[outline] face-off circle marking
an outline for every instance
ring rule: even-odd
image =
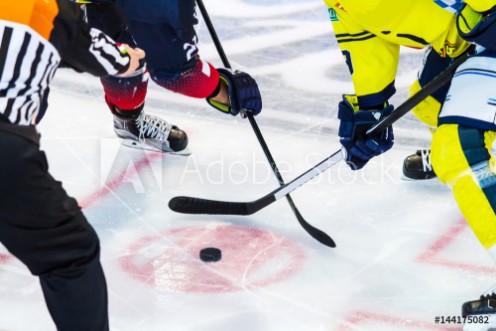
[[[204,227],[186,227],[167,230],[157,235],[144,237],[128,246],[127,254],[121,257],[119,261],[123,269],[136,279],[159,289],[177,292],[232,292],[250,288],[264,287],[287,279],[299,271],[305,263],[305,256],[302,249],[297,243],[276,234],[257,229],[231,225],[219,225]],[[199,259],[199,253],[203,248],[218,248],[222,253],[222,259],[214,263],[206,263]]]

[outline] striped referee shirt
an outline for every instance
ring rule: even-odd
[[[87,26],[80,10],[76,5],[66,0],[17,0],[15,1],[1,1],[0,6],[0,114],[12,123],[22,125],[34,125],[40,121],[46,110],[49,84],[53,77],[57,68],[62,65],[98,76],[112,75],[124,72],[129,66],[129,56],[120,52],[116,43],[100,31]]]

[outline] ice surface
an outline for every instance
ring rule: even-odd
[[[403,157],[429,144],[429,132],[408,115],[396,125],[396,147],[359,172],[352,172],[341,163],[291,194],[306,220],[328,233],[338,244],[334,250],[318,244],[299,226],[286,201],[282,200],[249,217],[186,215],[172,213],[166,205],[173,196],[186,195],[240,202],[255,199],[278,187],[248,122],[211,110],[204,101],[188,99],[151,85],[145,110],[163,117],[189,132],[191,157],[164,155],[121,147],[113,132],[111,115],[105,106],[98,79],[60,69],[53,86],[48,114],[40,126],[52,173],[78,199],[92,225],[96,228],[102,243],[102,259],[109,286],[111,328],[115,331],[229,331],[460,330],[460,325],[435,325],[434,317],[459,315],[462,302],[475,298],[493,284],[495,273],[490,259],[466,225],[448,189],[437,181],[411,182],[400,180]],[[321,0],[229,0],[208,0],[206,4],[233,67],[245,69],[256,77],[264,96],[264,113],[256,118],[285,180],[290,180],[339,148],[335,108],[342,92],[351,92],[349,75],[335,43],[325,7]],[[54,330],[37,281],[20,262],[0,250],[0,330]],[[421,62],[421,51],[403,50],[394,102],[397,106],[405,97],[407,88]],[[222,65],[203,23],[199,28],[201,54],[218,66]],[[197,256],[200,248],[217,247],[223,250],[223,259],[216,263],[202,263]]]

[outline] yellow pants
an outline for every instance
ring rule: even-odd
[[[434,134],[431,149],[431,159],[435,173],[443,183],[447,184],[452,188],[455,198],[462,213],[475,234],[483,246],[488,250],[496,244],[496,175],[494,169],[494,159],[489,153],[496,133],[492,131],[485,131],[456,124],[445,124],[439,126]]]

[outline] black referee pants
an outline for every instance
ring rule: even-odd
[[[107,292],[105,280],[99,258],[100,249],[98,237],[83,215],[75,200],[69,197],[59,182],[49,174],[45,153],[39,149],[39,137],[33,127],[21,127],[0,122],[0,240],[10,252],[27,266],[33,275],[39,276],[40,281],[48,309],[59,331],[108,331]]]

